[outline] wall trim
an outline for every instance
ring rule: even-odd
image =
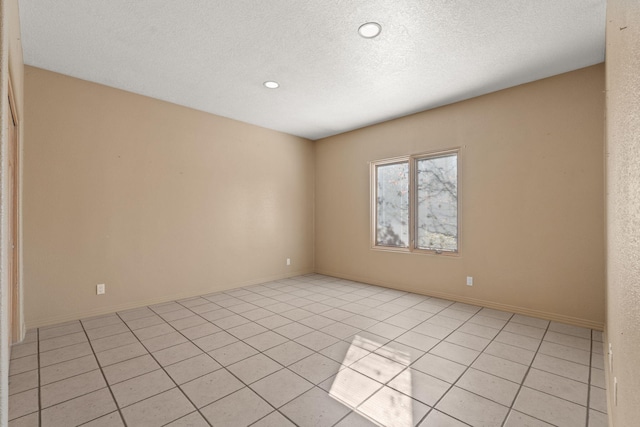
[[[61,323],[94,317],[131,309],[188,298],[204,295],[211,293],[221,292],[247,286],[314,273],[313,268],[310,268],[289,273],[266,276],[259,278],[240,282],[236,282],[221,289],[217,289],[210,292],[198,293],[195,294],[192,292],[172,294],[167,296],[141,300],[124,304],[101,307],[96,309],[58,316],[36,319],[27,323],[25,329],[30,329],[58,324]]]
[[[422,291],[418,292],[407,287],[381,280],[346,274],[339,273],[321,269],[316,269],[316,274],[321,274],[333,277],[365,283],[418,294],[460,302],[523,315],[530,316],[596,330],[600,331],[604,331],[604,323],[555,313],[494,302],[475,298],[463,297],[455,294],[433,291]]]

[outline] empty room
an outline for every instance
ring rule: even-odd
[[[248,1],[1,0],[0,7],[1,148],[0,155],[0,426],[466,427],[634,427],[640,417],[640,3],[634,0],[554,0]]]

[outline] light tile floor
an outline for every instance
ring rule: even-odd
[[[600,332],[539,319],[320,275],[307,275],[28,331],[25,341],[11,348],[9,426],[269,426],[395,426],[563,426],[598,427],[607,425],[602,336]]]

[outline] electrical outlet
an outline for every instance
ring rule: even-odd
[[[467,276],[466,281],[466,285],[469,286],[473,286],[473,277],[469,276]]]
[[[291,265],[291,260],[292,259],[288,258],[286,260],[286,265],[289,266]]]
[[[105,284],[98,284],[96,287],[96,294],[99,295],[105,294],[106,290],[105,289]]]

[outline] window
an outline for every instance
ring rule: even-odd
[[[372,163],[372,241],[375,248],[403,251],[457,254],[459,245],[458,226],[458,149],[444,152],[410,156]]]

